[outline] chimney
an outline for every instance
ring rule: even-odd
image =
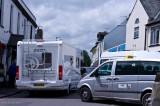
[[[36,38],[34,39],[43,39],[43,30],[41,28],[40,30],[38,26]]]

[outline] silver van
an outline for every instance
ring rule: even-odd
[[[160,59],[122,59],[120,60],[113,60],[107,61],[102,64],[98,67],[94,69],[91,73],[86,76],[79,82],[78,87],[78,92],[80,96],[82,101],[85,102],[91,101],[94,98],[104,98],[113,99],[124,100],[135,101],[140,102],[145,106],[150,98],[152,90],[152,85],[155,79],[156,72],[160,72]]]

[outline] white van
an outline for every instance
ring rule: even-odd
[[[119,59],[117,60],[112,60],[106,61],[96,68],[89,74],[80,80],[79,84],[78,85],[78,92],[80,96],[82,101],[85,102],[91,101],[94,98],[103,98],[119,100],[124,100],[141,102],[144,106],[148,106],[147,104],[150,99],[151,94],[152,90],[152,86],[154,82],[156,73],[160,73],[160,59]],[[130,57],[132,56],[128,56],[126,57]]]
[[[81,50],[78,48],[72,45],[66,43],[62,41],[31,41],[25,40],[23,41],[19,41],[17,44],[17,66],[18,68],[16,74],[17,74],[16,79],[16,84],[18,89],[21,90],[29,90],[31,95],[34,91],[41,90],[62,90],[66,91],[67,94],[69,94],[70,89],[75,89],[80,79],[81,55]]]
[[[101,55],[101,57],[99,61],[99,64],[103,63],[104,61],[118,59],[125,59],[125,57],[129,55],[133,56],[134,59],[160,59],[160,53],[159,52],[155,52],[141,51],[120,51],[118,52],[103,52]]]

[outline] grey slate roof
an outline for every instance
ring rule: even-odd
[[[149,17],[149,22],[153,20],[160,11],[160,0],[140,0],[140,1],[142,4],[145,10]]]
[[[121,44],[126,43],[126,26],[127,20],[125,21],[116,27],[104,37],[104,50],[106,50],[112,48]]]
[[[160,12],[159,12],[153,21],[152,21],[148,24],[146,25],[148,26],[153,24],[160,23]]]

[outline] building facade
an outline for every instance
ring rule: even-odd
[[[35,17],[22,0],[0,0],[0,51],[0,63],[4,65],[5,71],[9,69],[8,68],[15,60],[16,62],[16,56],[17,42],[22,40],[25,39],[34,39],[35,37],[35,33],[37,26]]]
[[[146,24],[147,24],[154,20],[154,19],[160,10],[160,1],[158,0],[137,0],[133,9],[130,15],[126,27],[127,25],[126,34],[126,50],[138,51],[143,50],[141,51],[147,50],[148,44],[148,40],[149,40],[147,35],[148,31],[147,32]]]
[[[90,52],[92,52],[92,64],[91,65],[97,66],[98,62],[99,64],[99,59],[101,55],[104,50],[104,37],[108,34],[105,30],[104,32],[99,32],[97,35],[97,40],[94,47],[92,48]]]

